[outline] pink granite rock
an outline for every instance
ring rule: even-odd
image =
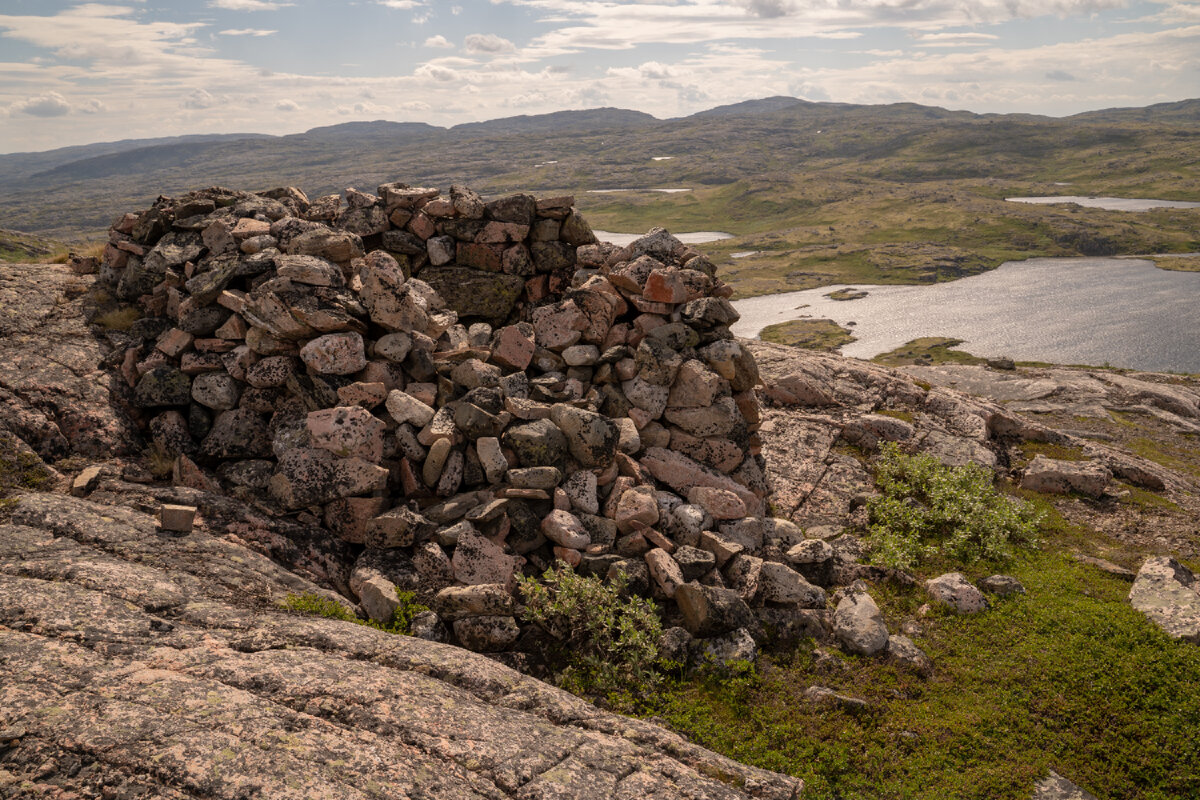
[[[591,538],[578,518],[569,512],[556,509],[550,512],[542,521],[540,528],[546,538],[566,548],[579,550],[588,546],[591,542]]]
[[[335,375],[349,375],[364,369],[368,363],[365,354],[363,337],[358,333],[352,331],[324,335],[316,338],[301,348],[300,357],[313,372]]]
[[[652,487],[639,486],[628,490],[621,494],[616,506],[615,517],[619,530],[624,533],[632,532],[640,526],[651,526],[657,523],[659,519],[659,509]]]
[[[382,459],[384,433],[387,425],[361,406],[344,406],[310,412],[307,417],[306,424],[312,446],[329,451],[343,458],[358,457],[376,464]]]
[[[695,486],[688,491],[688,502],[699,506],[709,513],[715,520],[732,520],[746,517],[746,506],[742,499],[732,492],[727,490],[706,486]]]

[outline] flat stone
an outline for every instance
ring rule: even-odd
[[[769,603],[809,608],[824,608],[826,604],[826,595],[823,589],[811,584],[800,574],[786,565],[775,562],[765,561],[762,565],[759,578],[760,588],[759,595],[762,601]]]
[[[135,389],[135,401],[138,407],[145,408],[186,405],[191,401],[191,379],[181,371],[172,367],[162,366],[146,372],[139,380]]]
[[[1046,778],[1039,781],[1035,786],[1035,790],[1032,800],[1098,800],[1095,796],[1065,778],[1052,769]]]
[[[629,533],[641,527],[654,526],[659,520],[660,512],[652,487],[638,486],[627,490],[620,494],[615,507],[614,519],[620,531],[624,533]]]
[[[417,428],[421,428],[430,423],[436,413],[434,408],[401,390],[393,390],[388,395],[386,406],[388,412],[399,424],[408,423]]]
[[[1015,578],[1011,576],[995,574],[980,580],[977,585],[982,591],[1002,597],[1026,593],[1025,587]]]
[[[197,509],[193,506],[165,504],[160,509],[160,525],[163,530],[184,533],[191,533]]]
[[[688,491],[688,502],[701,507],[716,520],[735,520],[746,516],[746,505],[736,494],[727,490],[703,486],[695,486]]]
[[[571,474],[562,486],[573,508],[584,513],[595,515],[600,511],[597,491],[598,487],[596,473],[586,470],[580,470]]]
[[[933,663],[925,653],[907,636],[897,634],[889,636],[886,652],[886,656],[889,661],[913,670],[922,676],[929,677],[933,672]]]
[[[1112,478],[1112,472],[1104,465],[1095,461],[1080,462],[1049,459],[1039,453],[1026,468],[1020,483],[1021,488],[1033,491],[1060,494],[1075,492],[1092,497],[1101,497]]]
[[[1189,569],[1170,557],[1161,556],[1146,559],[1135,579],[1129,596],[1132,606],[1143,614],[1172,638],[1200,644],[1200,583]]]
[[[71,494],[76,497],[83,497],[91,493],[95,488],[102,474],[102,466],[94,465],[83,469],[75,478],[72,482],[71,489]]]
[[[236,380],[226,372],[213,372],[197,375],[192,381],[192,397],[195,401],[208,408],[218,411],[226,411],[237,407],[241,394],[241,388]]]
[[[826,541],[819,539],[809,539],[799,543],[788,549],[786,556],[789,562],[795,564],[818,564],[826,562],[834,557],[834,548]]]
[[[476,652],[496,652],[505,650],[512,646],[520,635],[520,628],[513,616],[480,616],[463,618],[455,621],[452,625],[455,636],[463,648]]]
[[[523,370],[527,369],[533,358],[536,349],[534,328],[527,323],[502,327],[496,333],[491,354],[491,360],[508,369]]]
[[[358,457],[376,463],[382,460],[385,423],[360,406],[347,406],[310,412],[305,420],[311,446],[329,451],[342,458]]]
[[[564,404],[554,404],[550,410],[550,419],[565,436],[571,454],[580,465],[587,468],[605,468],[613,462],[619,439],[619,432],[615,424],[608,418],[595,412],[577,408]]]
[[[677,547],[672,556],[678,565],[683,576],[684,582],[688,582],[697,580],[716,567],[716,558],[712,553],[695,547],[685,545]]]
[[[420,514],[404,506],[399,506],[375,516],[367,523],[363,543],[373,549],[391,549],[411,546],[418,536],[424,537],[432,534],[436,527],[432,522]]]
[[[728,391],[728,382],[699,359],[688,359],[679,369],[669,394],[668,406],[675,408],[702,408],[711,405],[719,396]]]
[[[512,580],[515,572],[525,560],[506,554],[503,548],[480,534],[472,527],[459,535],[451,561],[456,580],[467,585],[488,584],[508,585]]]
[[[481,616],[502,616],[514,614],[516,603],[504,583],[464,585],[463,586],[447,587],[439,591],[433,598],[432,607],[443,620],[450,622],[463,618]]]

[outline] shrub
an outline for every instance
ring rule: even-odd
[[[526,605],[522,618],[537,625],[555,640],[557,646],[551,656],[559,665],[555,677],[559,685],[573,693],[602,697],[614,702],[652,693],[661,685],[661,624],[656,606],[652,601],[637,597],[621,598],[628,582],[623,575],[607,584],[598,578],[578,576],[562,561],[538,578],[519,577],[519,589]]]
[[[1033,544],[1042,516],[1025,503],[1000,494],[995,487],[991,471],[977,464],[949,468],[930,455],[906,455],[893,443],[884,443],[876,467],[876,481],[883,494],[868,503],[870,523],[868,539],[874,562],[906,570],[928,557],[942,556],[963,564],[979,560],[1005,561],[1011,557],[1010,543]]]

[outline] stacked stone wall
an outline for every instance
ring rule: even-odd
[[[520,649],[522,635],[511,593],[515,577],[563,561],[587,575],[629,575],[632,590],[657,597],[692,636],[726,638],[736,651],[768,620],[773,627],[816,624],[801,609],[825,609],[825,596],[784,553],[804,538],[793,524],[764,516],[767,485],[757,441],[759,375],[752,356],[728,332],[737,317],[710,261],[659,228],[625,247],[598,242],[569,197],[538,199],[522,193],[489,201],[458,185],[446,192],[392,183],[370,194],[352,189],[311,202],[294,187],[255,194],[211,188],[157,203],[114,222],[99,274],[117,296],[145,310],[127,337],[121,368],[156,452],[173,457],[175,482],[244,498],[271,512],[320,520],[333,534],[362,548],[349,585],[367,614],[389,618],[400,586],[430,599],[438,618],[424,619],[419,632],[490,652]]]

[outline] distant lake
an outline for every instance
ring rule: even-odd
[[[1041,197],[1008,197],[1006,201],[1035,204],[1058,204],[1073,203],[1084,207],[1097,208],[1108,210],[1142,212],[1157,208],[1200,208],[1200,202],[1191,202],[1136,198],[1095,197],[1075,196],[1043,196]]]
[[[685,233],[672,233],[675,237],[685,244],[698,244],[733,238],[733,234],[716,231],[700,231]],[[598,239],[623,247],[642,237],[646,233],[617,233],[599,230],[593,230]]]
[[[867,359],[920,337],[939,336],[964,339],[963,349],[982,357],[1008,356],[1015,359],[1070,364],[1110,365],[1152,371],[1200,372],[1200,273],[1162,271],[1146,260],[1123,258],[1045,258],[1003,263],[997,270],[951,282],[918,286],[854,285],[870,294],[864,299],[837,302],[824,296],[841,285],[734,301],[742,319],[731,327],[736,336],[755,337],[765,326],[803,317],[828,318],[843,325],[853,321],[852,333],[859,340],[840,349],[841,354]]]

